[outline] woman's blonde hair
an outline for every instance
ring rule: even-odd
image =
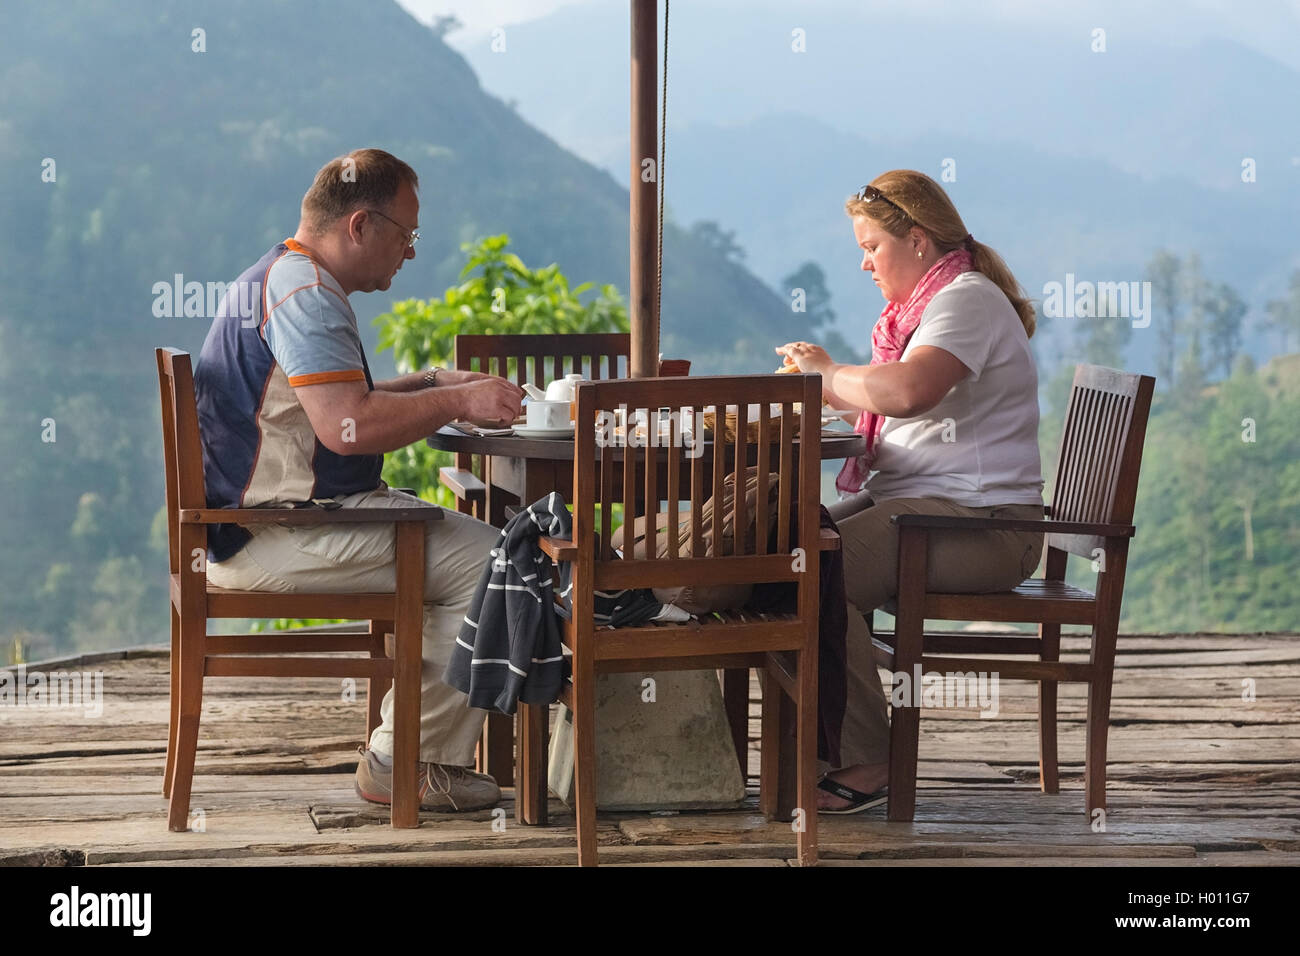
[[[1034,307],[1000,255],[990,247],[977,241],[966,242],[968,231],[950,198],[939,184],[925,174],[911,170],[891,170],[875,178],[871,183],[889,202],[851,197],[844,206],[849,217],[865,217],[900,239],[914,226],[922,228],[942,255],[964,246],[971,251],[974,269],[987,277],[1002,290],[1019,316],[1027,335],[1033,337],[1036,325],[1036,313]]]

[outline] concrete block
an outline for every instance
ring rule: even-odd
[[[597,679],[596,722],[597,806],[603,810],[715,809],[736,807],[744,800],[745,787],[731,738],[716,670],[599,675]],[[551,740],[548,773],[550,788],[568,805],[572,805],[573,775],[573,741],[571,713],[561,705]]]

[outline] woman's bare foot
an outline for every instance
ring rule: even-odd
[[[885,763],[857,765],[841,769],[827,774],[827,778],[868,795],[887,786],[889,765]],[[820,789],[818,795],[818,810],[838,810],[849,806],[852,802]]]

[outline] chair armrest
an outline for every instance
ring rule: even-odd
[[[298,526],[331,524],[426,522],[443,519],[442,508],[432,506],[425,508],[341,508],[328,510],[312,508],[202,509],[181,509],[180,516],[181,524],[234,524],[238,525],[275,524]]]
[[[1053,520],[1018,519],[916,514],[895,514],[891,519],[896,526],[928,529],[959,530],[1001,530],[1064,534],[1090,535],[1104,537],[1134,537],[1136,527],[1128,525],[1086,522],[1069,522]]]
[[[543,552],[556,561],[572,561],[577,559],[578,549],[571,539],[562,539],[543,536],[538,538],[538,542]]]
[[[464,500],[484,500],[486,493],[486,486],[478,477],[468,470],[460,469],[453,466],[445,466],[439,469],[440,482],[454,493],[455,497]]]
[[[840,550],[841,544],[840,537],[837,532],[827,528],[821,528],[818,543],[819,550],[824,551],[829,551]]]

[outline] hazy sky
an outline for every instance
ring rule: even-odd
[[[958,19],[1001,20],[1025,24],[1049,22],[1067,15],[1073,20],[1082,10],[1094,14],[1098,26],[1106,27],[1108,19],[1144,24],[1165,34],[1171,42],[1195,42],[1207,37],[1231,38],[1300,70],[1300,0],[1159,0],[1135,4],[1130,0],[1074,0],[989,0],[975,5],[966,0],[856,0],[707,0],[712,6],[733,7],[740,11],[756,8],[788,9],[795,18],[801,9],[879,9],[884,16],[904,9],[910,17],[922,14]],[[506,26],[542,17],[559,8],[593,2],[626,4],[628,0],[397,0],[419,20],[430,22],[436,14],[454,13],[465,27],[447,38],[454,47],[480,42],[494,26]]]

